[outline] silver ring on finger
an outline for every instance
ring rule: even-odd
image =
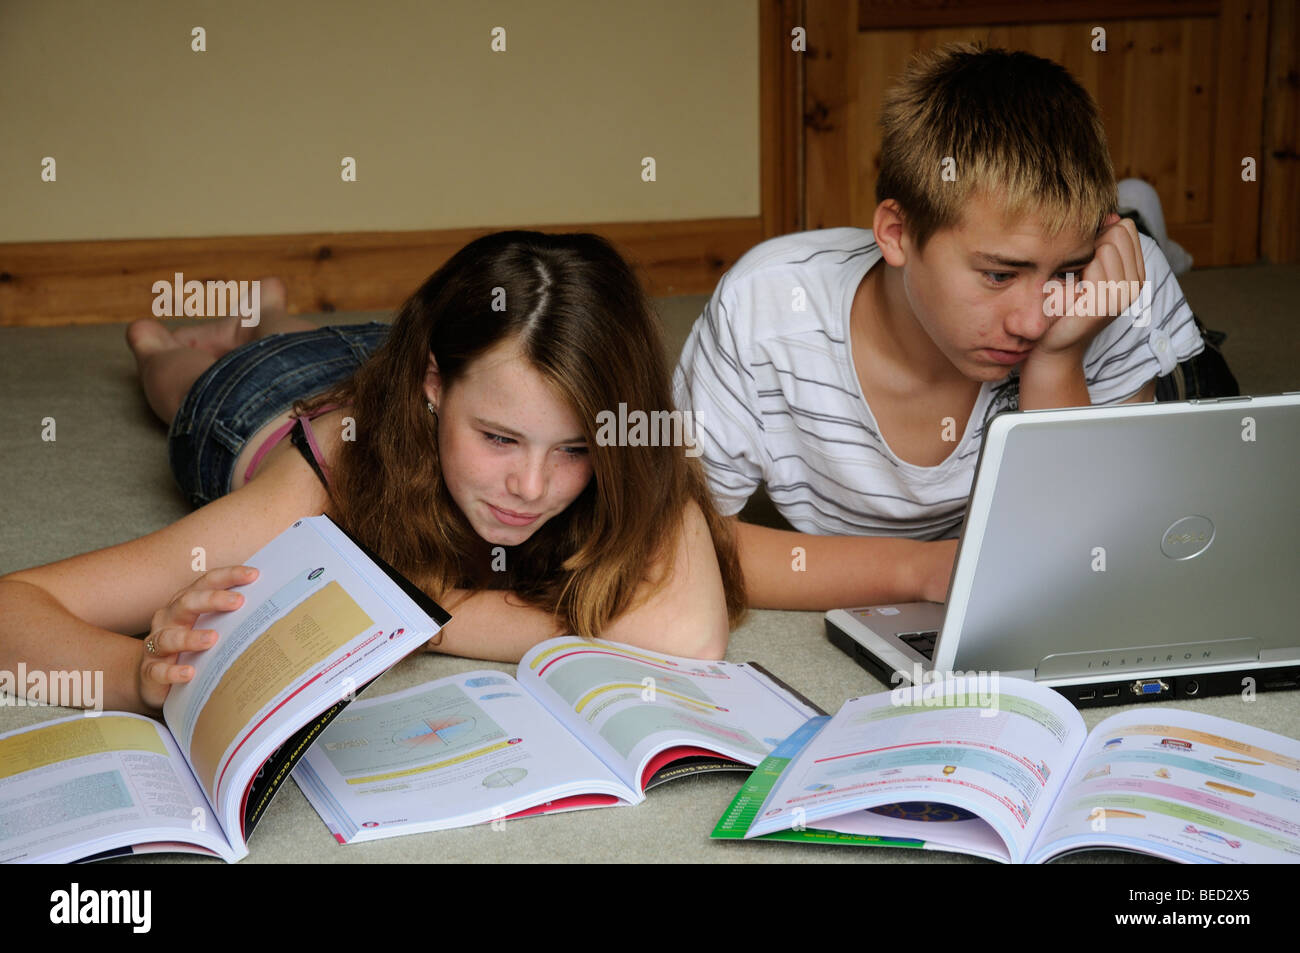
[[[152,655],[156,655],[158,654],[155,636],[154,638],[152,636],[145,641],[145,649],[148,654]]]

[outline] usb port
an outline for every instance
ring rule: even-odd
[[[1103,693],[1103,699],[1111,699],[1118,698],[1121,693],[1121,688],[1107,689]]]
[[[1096,694],[1095,690],[1088,690],[1080,693],[1079,698],[1080,701],[1090,701],[1096,699]]]

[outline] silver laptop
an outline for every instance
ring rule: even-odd
[[[992,672],[1036,681],[1055,689],[1080,707],[1143,700],[1296,688],[1300,679],[1300,391],[1279,395],[999,414],[987,427],[946,604],[919,603],[837,610],[826,613],[827,637],[891,687],[937,672]]]

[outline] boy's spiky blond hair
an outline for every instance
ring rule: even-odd
[[[937,230],[958,225],[967,202],[975,195],[985,195],[1010,222],[1029,214],[1036,214],[1050,237],[1068,228],[1094,235],[1117,204],[1115,178],[1098,109],[1088,92],[1059,64],[1027,53],[985,48],[978,44],[956,43],[916,54],[898,81],[885,94],[881,115],[883,134],[876,203],[889,199],[899,202],[910,237],[920,251]],[[943,175],[947,157],[955,178]]]

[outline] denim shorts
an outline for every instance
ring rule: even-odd
[[[228,493],[237,458],[255,433],[299,400],[311,397],[351,375],[385,341],[390,325],[376,322],[267,336],[223,355],[194,382],[172,423],[168,438],[169,462],[177,484],[191,505],[198,508]]]

